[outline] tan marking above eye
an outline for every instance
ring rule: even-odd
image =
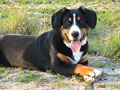
[[[69,16],[68,21],[71,22],[72,20],[71,16],[70,18]]]
[[[82,19],[78,16],[77,19],[79,21]]]

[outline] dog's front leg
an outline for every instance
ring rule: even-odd
[[[85,80],[85,81],[90,82],[90,81],[94,81],[95,77],[96,77],[102,73],[98,70],[96,69],[95,69],[92,67],[85,66],[81,64],[70,64],[63,62],[62,63],[60,59],[56,57],[53,64],[53,70],[56,74],[57,73],[65,75],[71,75],[75,74],[76,75],[83,76]]]

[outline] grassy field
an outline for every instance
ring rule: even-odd
[[[0,0],[0,35],[9,34],[14,34],[35,35],[39,35],[44,32],[51,30],[52,30],[51,23],[51,15],[58,10],[63,7],[73,8],[77,8],[81,6],[92,9],[92,10],[96,11],[98,18],[97,25],[95,29],[89,31],[89,36],[88,34],[89,40],[89,53],[90,57],[99,56],[106,57],[112,59],[113,59],[119,63],[120,63],[120,5],[120,0],[52,0],[4,0]],[[38,77],[39,78],[40,78],[36,83],[41,82],[48,82],[47,78],[43,77],[41,79],[39,75],[32,73],[28,72],[30,73],[23,72],[22,70],[18,72],[18,76],[19,77],[15,78],[15,82],[25,82],[36,81]],[[52,76],[53,82],[56,86],[66,86],[66,84],[65,83],[60,81],[64,78],[64,77],[60,75],[57,75],[53,77]],[[11,73],[11,69],[1,68],[0,69],[0,78],[5,77],[10,73]],[[109,64],[99,63],[95,63],[95,67],[105,68],[109,66]],[[120,87],[119,85],[117,86],[112,86],[119,89]],[[72,78],[78,78],[73,76]]]

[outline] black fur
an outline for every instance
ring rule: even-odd
[[[56,13],[52,15],[52,21],[51,19],[52,26],[54,30],[59,30],[62,25],[62,20],[64,19],[62,19],[64,14],[67,9],[65,8],[63,8],[57,12]]]
[[[97,21],[97,16],[95,12],[91,10],[89,10],[83,7],[80,7],[79,10],[82,11],[86,19],[86,21],[89,27],[93,29],[94,28],[95,28]]]

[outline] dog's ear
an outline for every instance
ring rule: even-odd
[[[62,22],[63,16],[66,10],[66,8],[63,8],[61,9],[52,15],[52,21],[51,19],[52,26],[54,30],[59,30],[62,25]]]
[[[93,29],[95,28],[97,21],[97,16],[95,12],[91,10],[87,9],[83,7],[80,7],[79,10],[85,15],[86,21],[89,27]]]

